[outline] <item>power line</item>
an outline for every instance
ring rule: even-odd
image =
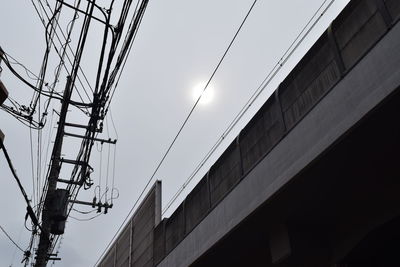
[[[118,56],[117,61],[111,73],[110,74],[110,69],[119,41],[122,36],[123,27],[132,1],[125,1],[116,27],[117,31],[114,34],[112,40],[107,62],[100,88],[98,86],[98,82],[96,82],[95,93],[98,97],[99,103],[107,103],[109,88],[112,86],[115,76],[118,72],[121,64],[126,56],[128,45],[137,29],[140,20],[136,19],[143,16],[148,0],[143,0],[138,12],[134,14],[135,19],[136,23],[128,31],[128,42],[124,43]],[[92,138],[94,138],[95,132],[87,132],[86,136],[89,136],[82,143],[80,152],[77,157],[77,160],[82,160],[87,162],[91,153],[91,147],[93,146],[93,142],[87,142]],[[75,199],[80,188],[80,187],[68,185],[67,189],[71,191],[71,199]],[[104,113],[100,110],[100,106],[96,106],[92,114]],[[91,119],[89,123],[91,125],[95,125],[96,121],[98,120],[96,116]],[[77,173],[78,175],[77,168],[74,168],[71,177],[72,181]],[[103,109],[105,105],[101,105]]]
[[[90,120],[78,154],[76,162],[81,161],[86,163],[85,166],[76,163],[72,172],[70,181],[75,180],[75,175],[81,175],[80,181],[83,183],[75,183],[73,187],[70,183],[66,188],[69,192],[69,198],[75,200],[82,185],[91,186],[88,168],[92,169],[88,164],[93,142],[96,135],[97,122],[102,119],[99,113],[100,107],[105,104],[97,100],[97,88],[94,97],[94,104]],[[72,69],[68,87],[65,89],[71,91],[74,86],[75,80],[77,76],[82,55],[86,41],[89,28],[95,4],[94,2],[88,2],[83,23],[80,34],[78,44]],[[51,254],[60,235],[51,234],[50,242],[43,239],[46,237],[42,232],[40,237],[35,266],[43,266],[47,261],[46,255]],[[55,168],[54,159],[59,160],[60,152],[56,151],[58,155],[53,155],[52,165],[48,179],[48,186],[44,207],[48,205],[48,196],[55,190],[56,180],[53,185],[51,183],[52,179],[58,177],[59,170]],[[42,218],[43,218],[43,228],[47,230],[50,225],[48,221],[49,216],[46,212],[45,214],[46,208],[44,208]],[[53,153],[56,146],[60,146],[58,150],[61,150],[61,142],[57,142],[57,139],[59,132],[57,132],[56,142],[53,148]],[[68,217],[72,208],[71,204],[66,216]],[[66,108],[63,114],[63,120],[65,123]],[[60,121],[59,128],[61,124],[61,114],[60,117]],[[81,168],[79,172],[77,171]],[[66,104],[67,102],[62,103]]]
[[[25,66],[25,65],[20,62],[15,58],[13,57],[8,53],[4,51],[2,52],[7,55],[7,57],[13,60],[15,62],[11,62],[9,59],[10,64],[14,64],[18,65],[24,69],[26,73],[29,78],[36,81],[40,79],[38,75],[37,75],[32,71]]]
[[[69,76],[71,75],[68,70],[66,66],[63,62],[64,62],[63,57],[66,56],[69,63],[73,66],[73,63],[69,55],[65,52],[67,46],[71,52],[73,57],[75,57],[75,55],[70,45],[70,40],[69,36],[71,35],[66,36],[64,32],[58,22],[56,20],[56,25],[59,29],[63,38],[64,38],[65,42],[65,44],[64,45],[56,30],[55,31],[54,33],[58,41],[63,49],[63,53],[57,49],[56,44],[55,46],[54,37],[51,41],[54,45],[56,52],[59,56],[61,61],[64,64],[59,64],[60,67],[63,66],[67,72]],[[32,3],[44,27],[46,28],[46,24],[43,18],[43,16],[37,7],[33,0],[31,0]],[[85,74],[80,66],[79,65],[79,70],[80,70],[85,80],[92,92],[94,92],[93,91],[89,82]],[[38,1],[48,20],[50,20],[50,17],[41,1]],[[79,76],[77,76],[77,79],[81,85],[86,95],[89,97],[83,84]],[[77,90],[75,91],[79,94],[78,95],[82,102],[84,102],[84,101],[76,86],[77,85],[74,85]],[[48,3],[47,4],[47,5],[52,13],[53,13]],[[73,19],[74,21],[75,19],[75,14]],[[82,110],[85,114],[87,111],[85,112]],[[71,28],[70,31],[72,30]]]
[[[34,164],[33,147],[32,133],[32,129],[29,129],[30,143],[30,150],[31,166],[32,184],[32,188],[33,202],[35,206],[38,200],[38,199],[36,195],[37,191],[36,193],[35,183],[35,179]]]
[[[118,55],[117,62],[114,69],[111,74],[108,82],[106,91],[107,91],[108,106],[105,110],[105,114],[107,114],[108,107],[110,106],[112,98],[114,94],[120,79],[129,55],[131,51],[134,42],[136,38],[137,33],[142,21],[148,2],[147,0],[141,2],[141,5],[139,6],[140,1],[137,2],[129,27],[123,43],[120,54]],[[114,83],[114,91],[110,92],[113,85]],[[119,71],[120,67],[122,69]]]
[[[61,33],[61,34],[66,42],[66,46],[68,46],[69,50],[72,54],[72,56],[76,56],[75,55],[73,51],[69,42],[69,37],[66,37],[66,36],[58,22],[57,24],[57,28],[58,27]],[[32,3],[43,25],[45,26],[45,21],[44,23],[43,15],[36,6],[33,0],[31,0]],[[93,90],[90,84],[86,75],[81,67],[79,67],[80,70],[90,90],[93,92]],[[44,12],[48,20],[50,18],[42,2],[38,1]],[[55,33],[56,36],[61,45],[62,44],[61,40],[57,33]],[[47,6],[50,10],[50,12],[53,12],[47,0],[46,2]],[[84,90],[84,88],[83,84],[79,78],[78,79],[79,81]],[[72,65],[71,61],[68,55],[67,54],[67,58],[71,64]],[[75,8],[79,6],[79,4],[75,7]]]
[[[13,175],[13,176],[17,182],[18,185],[27,205],[27,212],[31,219],[34,225],[39,227],[40,228],[41,228],[38,222],[38,220],[30,204],[30,202],[24,189],[20,181],[12,164],[11,160],[5,147],[3,142],[1,140],[0,143],[0,148],[2,149],[5,156],[10,169]]]
[[[25,253],[25,251],[17,244],[5,230],[0,224],[0,228],[2,231],[7,237],[16,247],[17,248],[22,252]]]
[[[88,3],[85,17],[83,23],[80,34],[73,65],[71,72],[71,76],[68,77],[68,81],[65,88],[64,95],[65,100],[62,107],[60,117],[55,143],[53,149],[51,167],[48,178],[47,177],[48,185],[47,191],[42,194],[46,194],[45,199],[44,208],[42,217],[43,223],[43,227],[47,231],[41,233],[36,258],[35,266],[45,266],[48,260],[47,258],[48,252],[52,245],[53,240],[49,240],[49,234],[51,226],[50,216],[46,209],[50,205],[52,196],[56,190],[57,180],[60,170],[58,166],[60,162],[60,157],[63,139],[63,134],[68,106],[68,102],[70,99],[78,72],[80,63],[85,45],[92,14],[94,8],[93,4]]]
[[[101,215],[103,214],[101,213],[98,214],[93,216],[89,218],[78,218],[71,215],[68,216],[68,217],[78,221],[90,221],[100,216]]]
[[[51,95],[53,93],[41,90],[35,86],[30,83],[25,79],[18,73],[17,73],[11,65],[6,56],[6,54],[4,54],[1,58],[3,61],[4,59],[5,64],[9,69],[15,76],[29,87],[40,94],[50,98],[57,99],[62,101],[63,100],[58,93],[57,96]],[[69,100],[69,103],[75,106],[80,107],[88,107],[92,106],[92,103],[81,103],[71,100]],[[1,50],[1,46],[0,48]]]
[[[59,7],[54,10],[52,17],[47,24],[46,29],[46,38],[47,50],[42,65],[42,70],[36,86],[35,86],[28,82],[15,72],[14,74],[35,91],[35,93],[32,98],[31,105],[35,107],[38,102],[39,112],[40,113],[41,103],[41,95],[45,95],[49,97],[65,100],[65,96],[60,99],[60,94],[54,91],[54,86],[50,86],[47,92],[42,90],[44,82],[44,75],[46,72],[47,62],[47,58],[49,54],[49,49],[54,42],[56,36],[60,42],[56,29],[57,25],[65,39],[63,32],[58,23],[58,15],[59,17],[62,2],[56,4]],[[105,106],[107,101],[106,97],[103,97],[95,103],[81,106],[82,107],[91,107],[93,108],[90,120],[87,128],[89,129],[86,134],[83,142],[82,142],[80,150],[78,154],[78,159],[85,158],[83,159],[89,167],[88,163],[93,142],[93,138],[97,135],[96,130],[89,130],[97,126],[97,122],[100,120],[105,120],[103,114],[100,114],[100,108]],[[80,80],[78,74],[81,70],[80,63],[88,32],[91,19],[94,18],[92,15],[94,7],[100,8],[92,1],[87,1],[87,6],[81,31],[79,36],[78,47],[75,54],[73,53],[75,59],[71,62],[72,68],[70,78],[71,88],[67,88],[72,91],[72,87],[75,87],[75,79]],[[54,235],[48,235],[48,231],[46,220],[45,211],[43,211],[42,221],[44,232],[42,229],[40,239],[38,251],[40,252],[42,240],[46,239],[42,247],[46,247],[46,256],[48,251],[52,251],[59,238]],[[124,23],[129,11],[129,7],[132,1],[125,0],[124,4],[123,13],[116,28],[117,34],[113,33],[118,37],[113,39],[113,44],[118,44],[117,39],[121,38]],[[39,183],[41,159],[42,155],[42,142],[41,131],[38,134],[38,141],[37,148],[38,146],[37,163],[37,178],[36,187],[40,188]],[[60,64],[63,64],[63,58],[65,55],[69,59],[66,49],[69,45],[69,34],[64,45],[61,42],[62,55],[55,45],[54,47],[61,60]],[[72,178],[77,174],[82,173],[82,179],[86,179],[90,176],[84,176],[86,173],[86,169],[82,167],[80,173],[77,172],[77,168],[79,164],[76,164],[72,174]],[[77,193],[82,185],[78,186],[72,186],[72,191],[70,185],[67,189],[71,191],[71,198],[76,198]],[[27,201],[29,202],[16,174],[14,170],[11,166],[11,162],[9,160],[10,167]],[[40,5],[42,5],[42,9],[38,13],[44,25],[45,24],[42,11],[48,16],[46,10],[43,6],[40,0],[39,1]],[[43,195],[51,190],[50,186],[51,183],[44,184],[43,191]],[[39,200],[36,217],[39,218],[43,202]],[[43,253],[37,253],[37,259],[36,264],[40,264],[41,260],[40,258]],[[57,75],[62,66],[59,64],[57,71],[55,82],[52,84],[56,84],[57,80]],[[79,104],[69,100],[62,103],[66,105],[74,103]],[[34,197],[36,197],[35,190],[35,179],[33,181],[33,187]],[[106,96],[103,87],[100,91],[100,95]],[[29,214],[33,214],[33,210],[30,206],[28,210]],[[111,7],[107,12],[109,17],[111,17]],[[108,156],[108,165],[110,158],[110,149],[109,147]],[[118,57],[118,61],[122,60],[125,54],[122,54],[122,58]],[[48,29],[49,25],[51,25],[51,31],[49,34]],[[34,241],[34,233],[31,240],[31,245]],[[68,34],[72,31],[72,26],[69,30],[67,29]],[[32,151],[32,135],[31,138],[31,155]],[[84,183],[90,183],[90,181],[83,180]],[[45,238],[42,238],[42,234],[46,234]],[[93,95],[95,101],[96,99],[97,95]],[[46,110],[50,103],[49,100]],[[35,4],[34,5],[36,10],[38,11]],[[75,15],[73,21],[77,18]],[[109,168],[107,168],[107,173],[109,172]],[[13,71],[12,67],[8,67]],[[33,163],[33,155],[32,157],[32,165]],[[46,1],[47,5],[49,6],[47,0]],[[118,48],[115,45],[114,49]],[[46,195],[46,200],[47,202],[47,193]],[[35,200],[38,201],[39,197]],[[71,210],[69,209],[68,215]],[[34,175],[31,177],[34,179]],[[72,208],[71,204],[69,208]],[[46,202],[45,203],[44,202],[46,208]],[[142,12],[144,12],[143,8]],[[81,99],[83,103],[82,97]],[[40,120],[40,114],[39,115]]]
[[[320,19],[330,7],[335,0],[331,0],[330,2],[321,13],[319,17],[313,22],[313,21],[328,0],[324,0],[323,2],[315,12],[293,41],[286,50],[279,60],[271,70],[249,99],[227,127],[223,133],[217,140],[211,148],[196,167],[194,170],[183,184],[169,201],[166,206],[162,212],[162,216],[167,211],[180,195],[187,186],[197,174],[201,169],[205,163],[211,156],[216,150],[222,142],[240,120],[254,102],[262,92],[269,84],[283,66],[309,33],[319,21]],[[313,24],[310,26],[311,22]],[[303,35],[304,31],[306,33]]]
[[[51,18],[45,27],[45,37],[46,47],[41,66],[39,75],[40,79],[37,80],[36,86],[39,90],[39,91],[35,99],[35,93],[34,93],[30,104],[31,110],[30,115],[34,114],[36,107],[39,101],[39,110],[40,108],[40,92],[43,88],[44,82],[46,75],[48,65],[48,61],[51,50],[52,45],[55,31],[55,27],[54,25],[59,19],[62,6],[61,4],[57,2],[56,5],[55,11]],[[38,116],[40,120],[40,110]],[[48,32],[49,26],[50,28],[50,32]]]
[[[171,143],[161,159],[153,173],[146,184],[144,188],[137,199],[115,234],[104,250],[95,264],[96,265],[103,256],[111,244],[114,240],[121,229],[142,197],[161,166],[180,135],[198,104],[204,92],[207,88],[214,77],[219,68],[226,56],[243,26],[258,0],[254,0],[236,32],[222,56],[217,65],[214,69],[212,73],[200,95],[191,109]]]

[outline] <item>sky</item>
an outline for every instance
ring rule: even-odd
[[[94,168],[92,189],[80,191],[78,200],[91,201],[99,187],[105,195],[105,187],[115,185],[113,207],[108,213],[87,221],[79,221],[70,217],[67,222],[66,231],[57,249],[62,260],[55,262],[55,266],[93,266],[136,201],[195,102],[195,89],[207,82],[229,44],[251,5],[253,0],[169,0],[150,0],[137,36],[111,103],[111,111],[105,119],[104,132],[100,137],[118,139],[116,146],[100,145],[94,146],[90,164]],[[212,97],[198,105],[154,178],[162,181],[162,204],[163,208],[182,186],[193,171],[259,86],[324,0],[259,0],[252,11],[206,91],[212,88]],[[4,111],[0,110],[0,128],[5,134],[5,145],[25,189],[33,204],[37,203],[34,181],[39,168],[39,177],[43,183],[56,130],[57,113],[61,107],[59,101],[51,101],[46,127],[42,130],[41,163],[37,165],[37,144],[38,132],[23,125]],[[45,30],[37,14],[31,1],[3,0],[0,12],[0,45],[4,51],[38,76],[45,48]],[[207,171],[214,162],[320,35],[349,1],[345,0],[336,0],[277,75],[265,88],[239,122],[173,204],[162,216],[168,217]],[[4,155],[0,155],[0,201],[3,207],[0,217],[0,224],[24,250],[28,245],[30,233],[24,226],[26,205],[6,163]],[[94,84],[103,30],[100,24],[92,23],[81,66],[92,86]],[[6,86],[12,99],[23,105],[28,105],[32,96],[32,90],[16,79],[3,63],[0,79]],[[0,231],[0,266],[21,266],[22,253]],[[65,158],[75,158],[79,140],[69,137],[65,139],[62,153]],[[68,121],[87,124],[87,116],[72,107],[68,113]],[[56,54],[51,51],[46,81],[51,83],[58,63]],[[66,8],[61,12],[60,25],[65,32],[70,26],[72,12]],[[75,219],[91,219],[97,213],[83,214],[72,210],[71,214]],[[62,92],[67,78],[64,70],[56,87],[57,92]],[[19,65],[14,65],[17,71],[27,77],[25,70]],[[79,211],[91,211],[90,207],[75,205]],[[113,21],[118,18],[118,8],[121,1],[117,1]],[[66,167],[61,174],[65,179],[70,170]],[[76,44],[77,34],[71,37],[71,45]],[[108,6],[107,1],[98,1],[100,6]],[[50,7],[54,7],[56,1],[48,0]],[[82,16],[75,27],[78,32]],[[111,189],[106,193],[111,197]],[[72,97],[78,99],[76,92]]]

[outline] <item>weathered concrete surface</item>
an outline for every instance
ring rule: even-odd
[[[187,266],[191,264],[258,207],[266,201],[304,168],[308,165],[351,128],[365,115],[394,91],[400,84],[400,30],[400,25],[396,24],[382,39],[294,128],[287,135],[212,211],[160,262],[157,266]]]
[[[104,267],[125,267],[136,266],[140,267],[147,266],[153,266],[153,253],[154,227],[160,223],[161,215],[161,181],[156,181],[154,185],[123,229],[116,240],[109,249],[98,266]]]

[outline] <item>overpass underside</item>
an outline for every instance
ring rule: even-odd
[[[284,187],[196,261],[192,266],[361,266],[365,267],[390,266],[400,266],[400,106],[400,93],[398,88],[394,93],[347,132],[326,151],[305,168]]]

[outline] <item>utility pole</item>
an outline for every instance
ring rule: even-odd
[[[42,216],[42,229],[40,236],[39,244],[35,263],[34,267],[45,267],[49,258],[49,250],[51,245],[50,234],[55,221],[53,217],[54,203],[58,202],[55,200],[56,195],[57,179],[58,179],[61,167],[61,151],[63,142],[65,122],[72,91],[71,81],[71,77],[67,77],[67,81],[63,97],[63,101],[60,113],[60,117],[51,158],[51,165],[48,180],[48,186],[45,198]]]

